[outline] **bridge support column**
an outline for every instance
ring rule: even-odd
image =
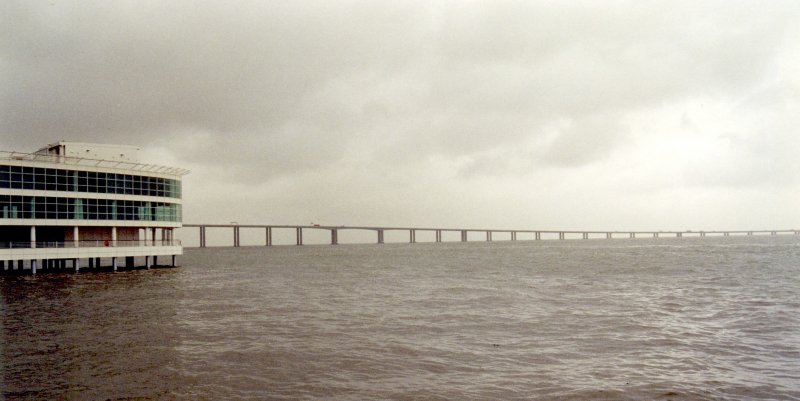
[[[653,238],[659,238],[659,234],[658,232],[654,232],[653,234]]]
[[[636,238],[636,233],[634,232],[630,232],[629,235],[630,238]]]
[[[772,236],[776,236],[777,234],[777,232],[775,231],[771,231],[770,235]]]
[[[726,237],[730,236],[730,232],[724,232],[723,235],[724,236]]]
[[[535,240],[541,240],[541,232],[537,231],[536,233],[535,231]]]
[[[511,241],[516,241],[517,239],[517,232],[513,231],[511,233]]]
[[[409,243],[416,243],[416,237],[415,239],[416,230],[412,229],[410,229],[409,232]]]
[[[466,242],[468,241],[468,237],[467,232],[466,230],[462,230],[461,233],[461,242]]]
[[[583,232],[585,233],[582,233],[582,239],[587,240],[589,238],[589,234],[587,232]]]
[[[747,236],[753,236],[754,233],[752,231],[748,231],[747,234]]]
[[[331,244],[333,245],[337,245],[338,243],[338,230],[336,229],[331,229]]]
[[[487,242],[491,242],[492,240],[492,232],[490,231],[486,231],[486,240]]]
[[[435,240],[437,243],[441,243],[442,241],[442,231],[440,230],[436,230],[435,233]]]
[[[239,247],[240,245],[240,227],[238,226],[234,226],[233,229],[234,242],[233,246],[235,247]]]
[[[296,245],[300,246],[303,245],[303,240],[302,229],[301,227],[297,227],[296,230]]]
[[[199,229],[200,243],[200,247],[202,248],[206,247],[206,227],[204,226],[200,226]]]
[[[611,232],[607,232],[606,235],[606,239],[612,239],[613,237],[612,238],[612,234]]]
[[[266,246],[272,246],[272,227],[267,227],[265,228]]]
[[[676,237],[678,238],[682,238],[682,234],[683,234],[682,232],[678,232],[677,234],[676,232]]]
[[[559,239],[560,240],[564,240],[565,238],[565,234],[564,232],[560,232],[558,233]]]
[[[384,230],[377,230],[377,243],[379,244],[383,244],[384,242]]]
[[[706,233],[702,231],[701,230],[700,235],[701,237],[705,237],[706,235]]]

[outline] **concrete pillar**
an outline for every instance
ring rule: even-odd
[[[266,246],[272,246],[272,227],[266,227],[265,231],[266,241]]]
[[[145,261],[146,269],[150,270],[149,269],[151,268],[151,263],[150,265],[151,259],[150,261],[150,256],[145,256]]]
[[[683,234],[682,232],[678,232],[676,235],[677,238],[682,238],[682,234]]]
[[[461,242],[467,242],[468,240],[468,234],[466,230],[461,230]]]
[[[492,240],[492,232],[490,231],[486,231],[486,240],[487,242],[491,242]]]
[[[174,267],[176,266],[176,255],[172,255],[171,266]]]
[[[75,273],[79,272],[80,268],[80,259],[78,258],[72,259],[74,271]]]
[[[202,248],[206,247],[206,228],[205,226],[201,226],[199,227],[200,247]]]
[[[233,229],[234,242],[233,246],[235,247],[239,247],[240,245],[240,241],[239,237],[240,233],[239,226],[234,226]]]
[[[441,243],[442,241],[442,230],[437,230],[435,231],[436,235],[436,241],[437,243]]]
[[[303,245],[302,228],[303,227],[297,227],[296,230],[296,243],[298,246]]]
[[[412,229],[410,229],[409,232],[409,243],[416,243],[415,234],[416,234],[416,230]]]
[[[586,240],[587,239],[588,239],[589,234],[587,232],[583,232],[585,233],[582,233],[582,239]]]
[[[384,242],[384,230],[377,230],[377,243],[379,244],[383,244]]]
[[[606,235],[606,239],[612,239],[612,234],[611,232],[607,232]]]
[[[117,257],[112,257],[112,271],[116,272],[118,268],[117,263]]]
[[[117,245],[117,228],[115,225],[113,228],[112,226],[111,237],[112,242],[111,246],[116,247]]]
[[[79,231],[79,227],[78,226],[74,226],[73,229],[73,235],[74,247],[79,247],[80,243]]]
[[[702,231],[701,230],[700,235],[701,237],[705,237],[706,235],[706,233]]]
[[[37,260],[35,259],[33,259],[30,261],[31,265],[31,271],[34,276],[37,272]]]
[[[151,235],[151,243],[154,247],[156,244],[156,228],[154,227],[150,229]]]
[[[634,232],[630,232],[629,235],[630,238],[636,238],[636,233]]]
[[[771,234],[771,236],[776,236],[777,234],[777,232],[776,231],[772,231]]]
[[[30,232],[30,236],[31,248],[36,248],[37,246],[36,241],[37,243],[36,234],[36,226],[31,226]]]
[[[331,244],[333,245],[337,245],[338,243],[338,230],[336,229],[331,229]]]
[[[560,240],[564,240],[565,238],[565,232],[560,232],[558,233],[559,239]]]
[[[653,234],[653,238],[659,238],[659,234],[658,232],[654,232]]]

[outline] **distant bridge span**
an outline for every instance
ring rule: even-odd
[[[376,235],[376,241],[379,245],[384,243],[384,233],[388,231],[408,231],[408,243],[417,243],[416,236],[417,232],[435,232],[435,242],[442,242],[442,232],[460,232],[460,242],[468,242],[468,233],[472,232],[485,233],[485,241],[493,241],[493,233],[509,233],[511,241],[518,241],[518,234],[528,234],[533,236],[529,240],[542,240],[544,235],[563,240],[568,236],[581,239],[600,238],[610,239],[617,238],[649,238],[697,236],[695,237],[739,235],[743,236],[766,235],[800,235],[800,230],[796,229],[764,230],[757,230],[665,231],[633,231],[559,230],[520,230],[498,229],[412,227],[350,226],[315,225],[274,225],[252,224],[183,224],[183,228],[199,228],[199,247],[207,247],[206,229],[211,228],[228,228],[232,230],[234,247],[240,247],[240,229],[263,229],[265,234],[264,245],[273,246],[272,235],[274,229],[295,230],[296,245],[303,245],[303,230],[325,230],[330,232],[330,244],[335,245],[339,243],[339,231],[348,230],[374,231]]]

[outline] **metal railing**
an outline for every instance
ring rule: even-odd
[[[189,170],[180,168],[132,162],[94,159],[69,156],[26,153],[12,151],[0,151],[0,159],[9,160],[16,160],[40,162],[53,163],[60,163],[68,165],[99,167],[141,171],[146,172],[170,174],[182,176],[189,173]]]
[[[34,248],[34,243],[36,248],[78,248],[83,247],[87,248],[100,247],[131,247],[154,246],[180,246],[182,241],[174,239],[172,240],[102,240],[59,241],[38,241],[34,242],[26,241],[0,242],[0,249]]]

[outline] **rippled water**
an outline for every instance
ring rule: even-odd
[[[800,399],[800,237],[711,238],[363,245],[189,249],[179,260],[182,267],[109,273],[57,273],[0,278],[0,393],[7,399],[669,399]]]

